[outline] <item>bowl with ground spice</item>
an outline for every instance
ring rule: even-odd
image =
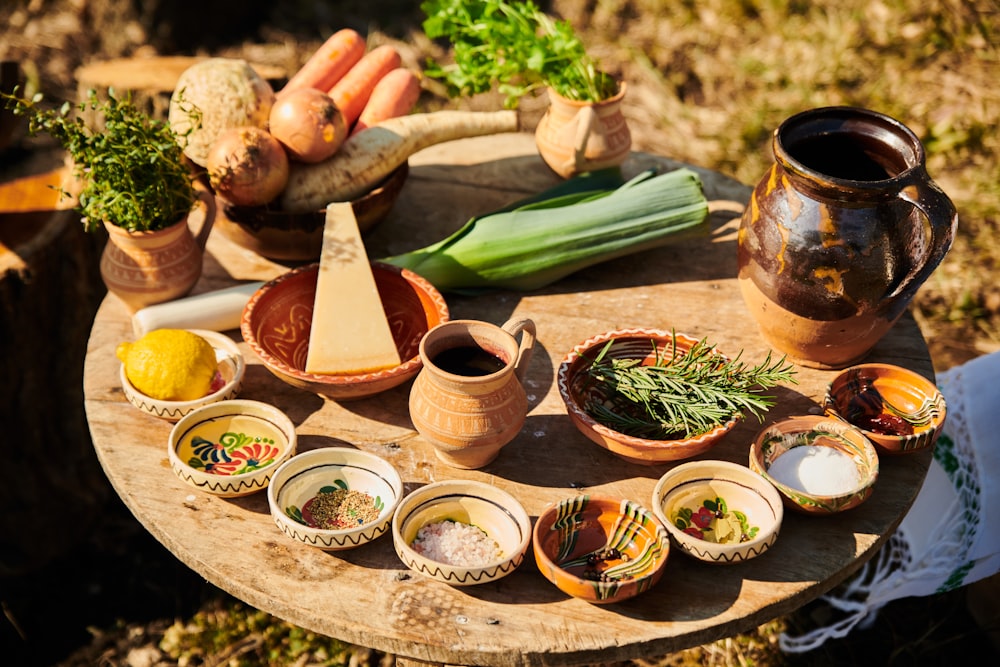
[[[670,549],[668,533],[652,512],[633,501],[601,495],[584,494],[562,500],[544,510],[535,523],[533,534],[533,544],[536,563],[542,575],[566,594],[596,604],[616,603],[651,589],[661,579]]]
[[[365,451],[347,447],[326,447],[303,452],[291,458],[276,471],[269,487],[267,496],[271,514],[278,528],[289,537],[305,544],[329,551],[351,549],[376,539],[387,532],[392,515],[403,495],[402,481],[397,470],[385,459]]]
[[[414,490],[401,501],[392,519],[393,540],[398,557],[408,568],[425,576],[455,586],[467,586],[497,580],[513,572],[523,561],[531,542],[531,520],[523,507],[510,493],[489,484],[470,480],[447,480],[429,484]]]
[[[805,514],[826,515],[853,509],[869,498],[879,474],[879,457],[874,446],[859,429],[844,421],[827,416],[805,415],[782,419],[761,430],[750,447],[749,467],[773,484],[781,494],[786,507]]]
[[[742,465],[721,460],[703,460],[685,463],[671,469],[658,480],[652,496],[652,510],[669,532],[673,542],[683,552],[699,560],[724,564],[741,562],[762,555],[776,542],[784,515],[782,499],[776,488],[761,475]]]
[[[824,401],[824,408],[828,414],[858,427],[875,446],[880,453],[889,454],[913,453],[934,445],[943,427],[946,416],[946,405],[944,396],[933,382],[913,371],[889,364],[870,363],[850,367],[840,372],[828,386]]]

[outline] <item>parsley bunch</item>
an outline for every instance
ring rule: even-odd
[[[600,70],[597,63],[589,57],[582,43],[568,22],[555,19],[543,12],[531,1],[517,2],[502,0],[429,0],[420,6],[428,18],[422,23],[425,34],[431,39],[446,38],[453,46],[455,63],[443,65],[429,60],[425,72],[428,76],[444,81],[451,96],[476,94],[491,91],[494,84],[505,97],[504,107],[515,108],[520,97],[544,87],[550,87],[563,97],[574,101],[595,102],[612,97],[618,90],[617,82],[609,75]]]
[[[83,185],[76,208],[83,216],[83,223],[87,231],[97,230],[104,220],[129,231],[157,231],[176,223],[191,211],[197,198],[192,175],[177,137],[166,122],[150,118],[127,99],[117,99],[112,90],[107,101],[100,102],[95,91],[90,91],[87,101],[74,107],[81,112],[90,109],[98,114],[103,124],[103,130],[92,130],[81,117],[72,115],[74,106],[67,102],[58,109],[44,109],[39,106],[40,94],[29,101],[5,94],[7,105],[16,115],[29,116],[29,134],[44,132],[56,139],[72,158],[74,173]]]

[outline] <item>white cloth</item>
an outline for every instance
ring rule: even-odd
[[[827,639],[845,637],[855,626],[870,627],[882,606],[895,599],[946,592],[1000,572],[1000,385],[1000,351],[974,359],[939,375],[938,384],[946,399],[947,413],[944,429],[936,445],[932,464],[917,499],[887,544],[846,583],[820,599],[838,612],[836,621],[796,637],[784,632],[779,638],[780,649],[788,653],[803,653],[821,646]]]

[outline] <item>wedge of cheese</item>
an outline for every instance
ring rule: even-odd
[[[385,314],[351,203],[330,203],[327,208],[306,367],[307,372],[319,374],[353,374],[375,371],[399,365],[401,361]]]

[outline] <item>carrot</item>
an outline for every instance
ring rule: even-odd
[[[519,124],[517,112],[512,110],[485,112],[447,110],[413,114],[392,118],[349,137],[334,155],[318,164],[291,163],[288,181],[280,199],[281,208],[285,211],[298,213],[319,210],[331,202],[352,200],[369,191],[413,154],[432,145],[463,138],[518,131]]]
[[[284,86],[278,93],[279,96],[300,88],[315,88],[326,92],[346,75],[348,71],[363,58],[366,51],[365,39],[355,30],[344,28],[332,34]]]
[[[351,127],[360,115],[378,81],[386,74],[401,65],[401,56],[393,46],[388,44],[374,48],[363,56],[328,92],[343,114],[348,126]]]
[[[399,67],[389,72],[378,81],[373,89],[368,101],[355,124],[351,134],[355,134],[366,128],[388,119],[405,115],[411,112],[416,104],[421,91],[420,82],[416,74],[407,68]]]

